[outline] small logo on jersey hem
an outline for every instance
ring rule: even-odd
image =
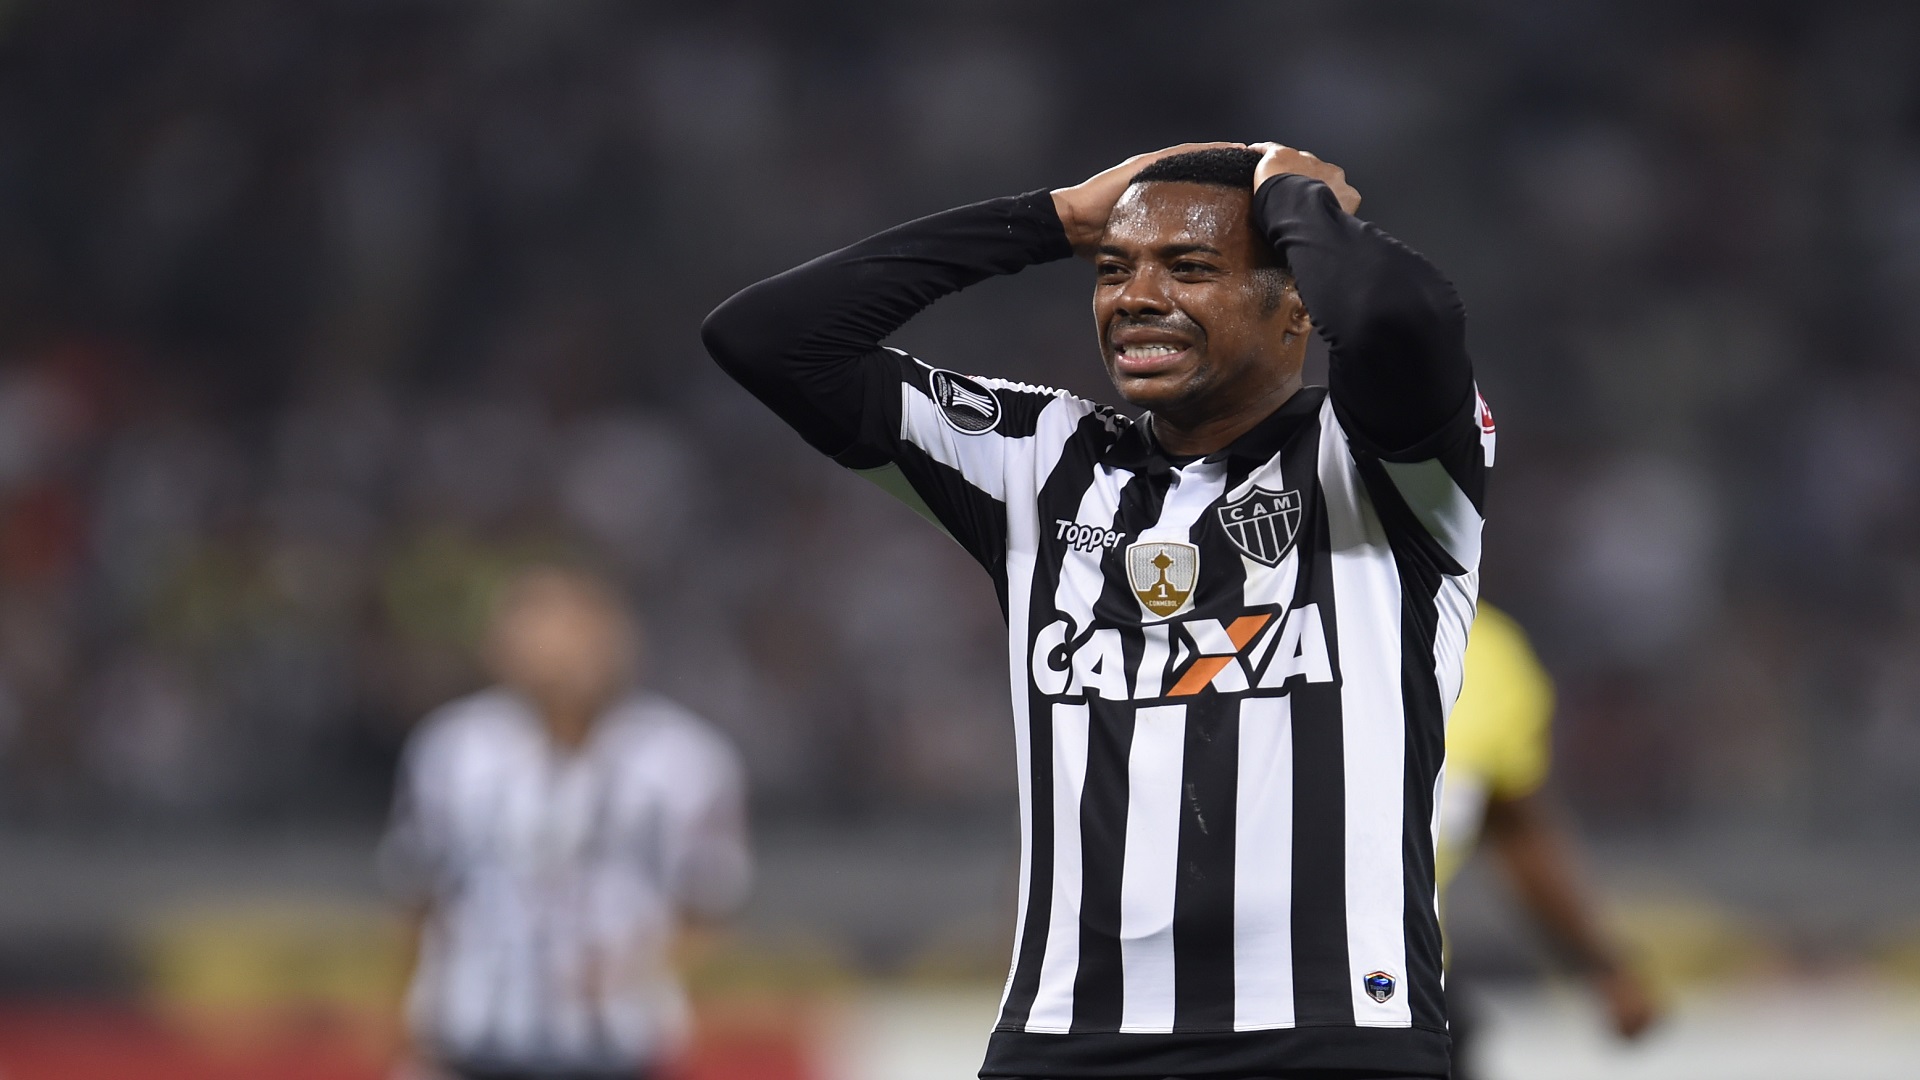
[[[1397,985],[1394,977],[1382,971],[1375,971],[1363,977],[1363,986],[1368,996],[1378,1003],[1384,1003],[1393,997]]]
[[[1127,546],[1126,565],[1130,583],[1137,597],[1151,618],[1166,618],[1179,614],[1189,607],[1197,579],[1199,552],[1194,544],[1175,541],[1140,541]]]
[[[1241,498],[1218,508],[1216,513],[1224,531],[1233,545],[1249,558],[1269,567],[1276,566],[1293,547],[1302,515],[1302,501],[1298,490],[1276,491],[1257,486]]]
[[[945,369],[932,369],[928,375],[930,394],[946,423],[963,434],[976,435],[992,430],[1001,418],[1002,408],[996,392],[974,379]]]

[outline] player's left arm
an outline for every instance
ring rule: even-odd
[[[1340,169],[1305,152],[1272,144],[1256,144],[1266,152],[1256,172],[1255,212],[1273,246],[1290,268],[1314,323],[1329,345],[1331,391],[1351,430],[1368,444],[1367,449],[1388,460],[1407,459],[1470,412],[1474,395],[1472,366],[1465,346],[1464,309],[1457,292],[1430,262],[1373,225],[1352,215],[1361,200]]]
[[[1472,364],[1466,348],[1464,310],[1456,290],[1427,259],[1354,214],[1361,199],[1339,168],[1306,152],[1273,144],[1255,144],[1265,153],[1255,173],[1254,217],[1290,272],[1315,326],[1329,345],[1329,382],[1333,406],[1351,446],[1370,472],[1388,481],[1439,548],[1435,560],[1452,573],[1476,566],[1485,476],[1492,459],[1491,426],[1476,392]]]
[[[1487,805],[1483,831],[1524,905],[1560,951],[1591,981],[1606,1003],[1615,1031],[1631,1039],[1643,1033],[1658,1018],[1658,1008],[1648,989],[1612,947],[1598,925],[1574,867],[1573,841],[1537,792],[1515,797],[1494,796]]]

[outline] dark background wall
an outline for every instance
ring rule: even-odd
[[[372,822],[406,726],[476,678],[467,654],[487,592],[513,564],[549,551],[585,551],[616,569],[655,628],[651,677],[735,733],[751,759],[761,806],[777,820],[1001,820],[1011,797],[999,621],[979,573],[938,535],[805,448],[709,365],[695,339],[699,317],[734,287],[897,220],[965,200],[1069,182],[1135,151],[1195,138],[1281,139],[1346,165],[1374,220],[1432,256],[1462,287],[1481,381],[1501,428],[1484,591],[1527,623],[1560,681],[1559,788],[1590,830],[1626,835],[1745,822],[1815,836],[1903,835],[1920,823],[1920,426],[1913,422],[1920,357],[1920,20],[1907,4],[701,4],[546,2],[85,3],[0,5],[0,816],[21,828],[202,828],[237,822]],[[902,339],[942,363],[1107,395],[1088,333],[1084,267],[1047,266],[942,304]]]

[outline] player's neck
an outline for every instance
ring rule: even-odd
[[[554,744],[568,751],[576,751],[586,743],[599,716],[604,710],[602,706],[580,701],[570,701],[565,703],[541,702],[540,713],[543,726]]]
[[[1176,457],[1196,457],[1209,455],[1224,449],[1270,416],[1302,388],[1302,377],[1296,372],[1250,395],[1238,395],[1226,408],[1156,411],[1152,414],[1151,428],[1154,439],[1165,452]]]

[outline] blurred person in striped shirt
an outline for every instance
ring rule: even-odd
[[[463,1080],[626,1080],[653,1075],[677,1053],[687,1031],[687,1006],[670,958],[685,923],[725,913],[743,900],[750,873],[742,770],[735,749],[718,731],[680,706],[634,685],[642,638],[636,624],[609,583],[573,568],[540,567],[526,571],[509,585],[492,619],[485,656],[497,685],[446,705],[425,719],[405,749],[383,861],[389,877],[419,914],[418,951],[407,1005],[414,1049],[402,1072]]]

